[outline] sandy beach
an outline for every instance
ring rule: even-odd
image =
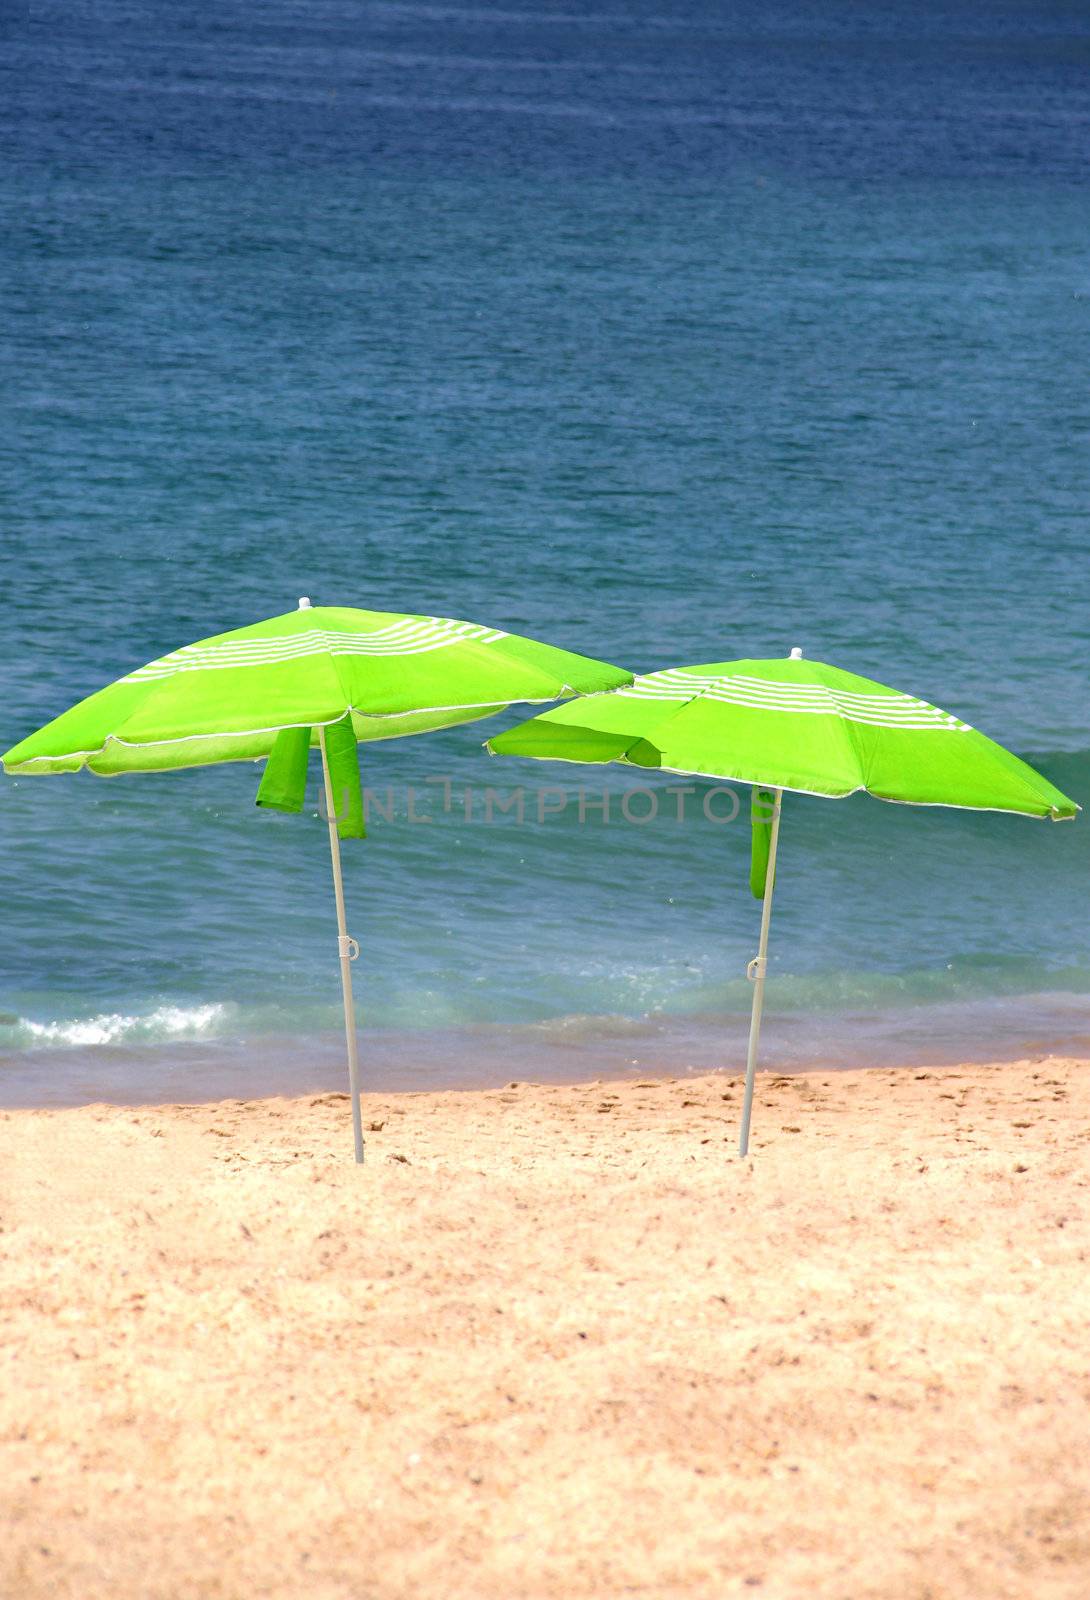
[[[1003,1065],[812,1074],[759,1079],[751,1160],[734,1157],[741,1084],[728,1076],[367,1098],[368,1164],[353,1167],[346,1098],[0,1113],[0,1593],[12,1600],[323,1596],[368,1600],[767,1595],[855,1600],[1081,1600],[1090,1590],[1090,1488],[1087,1251],[1090,1062],[1051,1058]]]

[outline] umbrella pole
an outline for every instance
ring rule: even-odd
[[[747,1156],[758,1049],[763,1008],[764,988],[767,964],[767,948],[775,874],[782,795],[782,790],[776,789],[775,795],[765,881],[758,955],[748,964],[747,975],[754,984],[739,1151],[741,1157]]]
[[[362,1164],[364,1160],[356,1033],[350,964],[359,954],[359,944],[347,934],[336,814],[326,748],[324,727],[319,726],[317,730],[322,760],[326,814],[328,826],[338,925],[338,939],[345,1021],[348,1067],[356,1164]]]

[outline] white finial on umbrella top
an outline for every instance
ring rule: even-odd
[[[791,648],[789,659],[796,660],[802,659],[803,653],[801,647],[795,647]]]
[[[298,610],[311,609],[311,601],[309,597],[304,596],[299,599],[298,606]]]

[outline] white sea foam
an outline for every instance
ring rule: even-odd
[[[43,1022],[20,1017],[14,1025],[15,1032],[23,1034],[26,1043],[32,1046],[75,1047],[113,1044],[131,1041],[161,1042],[203,1038],[213,1035],[228,1009],[220,1004],[207,1004],[193,1007],[166,1005],[146,1014],[102,1013],[92,1017]]]

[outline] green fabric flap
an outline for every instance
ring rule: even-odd
[[[750,886],[753,896],[759,900],[764,898],[770,845],[771,826],[775,803],[774,792],[753,786],[751,790],[751,851]]]
[[[364,838],[366,833],[356,737],[350,712],[342,720],[326,727],[324,733],[337,830],[340,838]]]
[[[268,758],[256,798],[256,805],[293,813],[302,812],[305,799],[311,731],[310,726],[283,728],[278,734]]]
[[[339,722],[326,726],[324,733],[337,830],[340,838],[361,838],[366,836],[363,802],[355,734],[349,713]],[[278,733],[267,761],[256,799],[256,805],[298,814],[304,808],[308,769],[308,760],[312,728],[285,728]],[[324,816],[324,789],[321,808]]]

